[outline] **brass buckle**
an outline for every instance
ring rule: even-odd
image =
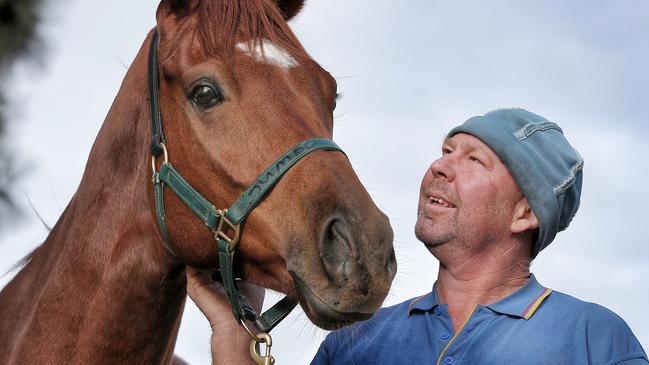
[[[228,243],[228,250],[233,251],[240,237],[240,223],[236,224],[232,222],[226,217],[227,209],[221,210],[216,210],[219,215],[219,221],[217,227],[213,232],[217,240],[222,239]],[[224,230],[224,226],[229,231],[234,232],[232,237],[228,236],[227,232]]]

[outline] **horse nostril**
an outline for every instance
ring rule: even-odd
[[[323,230],[320,241],[320,255],[326,274],[336,285],[341,286],[345,285],[349,280],[352,274],[353,268],[353,252],[351,246],[352,243],[350,237],[345,228],[345,224],[337,218],[332,218],[326,223]]]

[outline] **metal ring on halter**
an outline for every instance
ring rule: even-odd
[[[254,334],[248,327],[245,323],[245,321],[242,317],[242,319],[240,319],[240,323],[252,339],[258,342],[258,343],[265,342],[265,340],[264,340],[257,335]]]
[[[162,148],[163,152],[163,155],[164,163],[168,163],[168,152],[164,143],[160,142],[158,145]],[[156,156],[152,155],[151,157],[151,161],[153,173],[157,172],[156,171],[156,160],[157,160]]]

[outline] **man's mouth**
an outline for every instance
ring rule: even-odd
[[[434,204],[440,205],[447,208],[455,208],[455,206],[441,198],[435,197],[430,197],[429,199],[429,203]]]

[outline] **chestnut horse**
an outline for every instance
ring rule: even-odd
[[[0,293],[0,364],[170,364],[186,295],[185,266],[216,270],[219,266],[213,234],[176,195],[167,192],[164,203],[169,240],[165,247],[157,216],[151,173],[151,133],[147,80],[147,53],[155,30],[159,34],[158,53],[160,100],[169,158],[192,186],[217,207],[229,207],[269,164],[300,142],[316,137],[331,139],[336,93],[335,79],[308,56],[285,22],[299,11],[303,1],[243,0],[163,0],[157,9],[157,28],[149,34],[128,72],[92,148],[80,186],[44,243],[29,256],[26,265]],[[243,279],[279,291],[298,301],[313,324],[330,329],[369,317],[382,304],[396,270],[391,227],[361,184],[343,152],[318,150],[298,161],[249,216],[242,231],[234,264]]]

